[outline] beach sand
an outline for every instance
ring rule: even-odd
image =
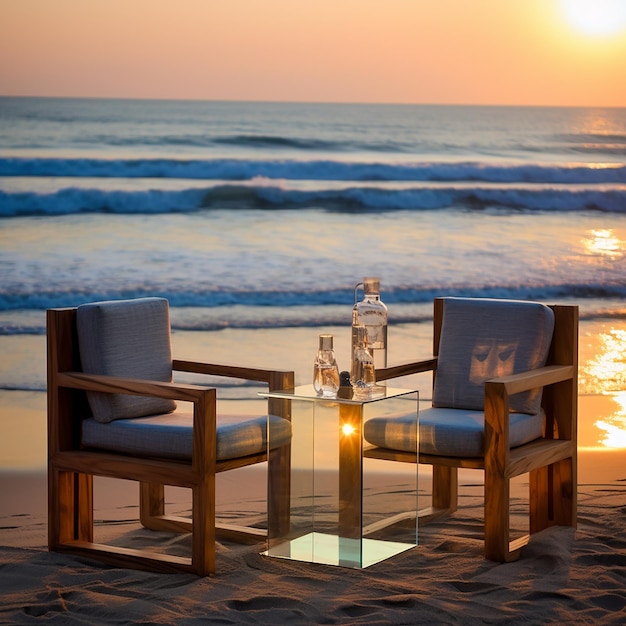
[[[610,449],[602,445],[609,425],[623,418],[619,394],[590,383],[591,371],[603,357],[602,329],[614,329],[613,321],[581,325],[581,377],[585,382],[580,395],[579,512],[577,529],[556,527],[535,534],[516,563],[496,564],[482,557],[482,497],[481,472],[461,472],[460,509],[451,517],[419,528],[419,547],[363,570],[293,562],[259,555],[265,546],[220,542],[217,547],[217,575],[212,579],[187,575],[165,575],[107,567],[99,563],[47,551],[45,448],[45,394],[9,390],[0,393],[0,417],[3,434],[0,449],[0,624],[137,624],[406,624],[561,623],[626,624],[626,446]],[[344,329],[297,329],[252,331],[229,330],[218,333],[173,333],[174,352],[178,357],[296,369],[299,384],[307,382],[319,332],[334,332],[340,368],[349,339]],[[189,554],[189,537],[145,531],[137,522],[137,491],[135,483],[97,479],[95,504],[98,538]],[[218,477],[218,512],[243,523],[261,521],[265,512],[265,470],[249,468]],[[397,345],[390,365],[430,353],[428,325],[391,327],[389,345]],[[527,483],[525,475],[514,482],[512,512],[513,525],[525,522]],[[43,339],[14,350],[17,368],[43,358]],[[190,509],[186,490],[167,490],[168,510],[185,514]],[[250,358],[232,359],[233,346],[245,346]],[[427,489],[428,467],[420,468],[420,492]],[[423,400],[429,398],[428,380],[418,383]],[[243,400],[235,398],[222,404],[222,409],[237,408]],[[243,402],[255,408],[261,401]]]

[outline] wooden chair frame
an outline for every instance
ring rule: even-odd
[[[216,525],[215,506],[215,476],[219,472],[268,461],[269,497],[276,498],[289,491],[281,481],[289,481],[290,445],[265,453],[224,461],[216,461],[216,389],[196,385],[159,382],[82,374],[78,345],[75,308],[47,310],[48,415],[48,545],[50,550],[93,558],[112,565],[162,572],[190,572],[202,576],[215,574],[215,535],[237,540],[263,541],[267,534],[265,530],[245,527]],[[193,449],[191,462],[139,457],[81,448],[80,444],[81,420],[91,415],[86,395],[87,390],[164,398],[193,403]],[[163,554],[150,550],[139,550],[94,543],[93,475],[138,481],[140,485],[140,521],[145,527],[155,530],[192,533],[192,558]],[[238,378],[266,383],[271,391],[294,386],[294,372],[219,365],[173,360],[173,370]],[[192,519],[164,515],[164,484],[188,488],[192,491]],[[267,409],[272,413],[290,419],[288,402],[270,398]],[[277,502],[271,509],[280,517],[280,524],[288,524],[288,507]]]
[[[529,472],[529,494],[530,534],[554,525],[576,526],[577,508],[577,434],[578,306],[553,305],[555,328],[546,366],[536,370],[494,379],[485,383],[485,454],[478,458],[462,458],[398,452],[381,448],[370,448],[364,452],[367,457],[433,465],[432,506],[418,512],[420,524],[453,512],[458,506],[458,468],[484,469],[484,516],[485,558],[504,563],[519,558],[521,548],[528,542],[530,535],[510,541],[510,479]],[[546,414],[543,437],[513,449],[509,449],[509,396],[543,386],[542,406]],[[434,319],[433,358],[409,364],[377,370],[376,375],[379,381],[429,371],[433,371],[433,385],[436,375],[443,314],[444,299],[438,298],[434,302]]]

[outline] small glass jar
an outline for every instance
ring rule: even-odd
[[[340,384],[340,380],[338,367],[335,358],[333,346],[333,335],[327,334],[319,335],[319,346],[317,354],[314,361],[313,376],[313,385],[315,390],[318,395],[329,397],[335,397]]]

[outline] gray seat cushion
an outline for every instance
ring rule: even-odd
[[[489,379],[536,369],[545,365],[551,343],[554,326],[554,315],[550,308],[540,303],[524,301],[462,298],[445,298],[437,372],[433,394],[433,407],[484,410],[484,382]],[[511,411],[535,415],[540,411],[541,389],[514,395],[510,399]]]
[[[185,412],[177,412],[132,419],[119,419],[105,425],[92,418],[84,419],[82,425],[82,444],[86,447],[119,452],[144,457],[190,460],[192,455],[193,437],[193,414]],[[257,417],[241,416],[242,421],[218,423],[217,430],[217,460],[231,459],[266,452],[267,448],[267,434],[268,416]],[[270,418],[270,430],[272,447],[278,447],[289,442],[291,438],[291,422],[273,414]]]
[[[428,408],[419,411],[419,448],[421,453],[426,454],[459,457],[481,457],[484,453],[484,411],[442,408]],[[416,428],[416,417],[414,413],[389,417],[378,417],[368,420],[364,425],[364,438],[372,445],[390,449],[415,453],[417,445]],[[520,413],[512,413],[509,417],[509,435],[511,448],[527,443],[541,436],[544,418],[543,411],[535,415]]]
[[[85,373],[115,376],[163,382],[172,382],[172,358],[171,354],[169,309],[168,300],[161,298],[140,298],[131,300],[96,302],[79,306],[77,310],[77,328],[82,368]],[[170,412],[176,408],[176,403],[171,400],[128,395],[88,392],[89,403],[95,420],[104,423],[123,418],[131,418]]]
[[[479,457],[484,455],[484,384],[487,380],[540,368],[546,363],[554,328],[554,314],[550,308],[540,303],[524,301],[462,298],[445,298],[432,408],[419,411],[419,449],[422,454],[461,457]],[[541,436],[543,431],[544,414],[541,406],[542,389],[510,396],[509,443],[511,448],[527,443]],[[399,451],[415,452],[417,445],[415,414],[401,416],[373,418],[364,424],[364,437],[370,444]]]

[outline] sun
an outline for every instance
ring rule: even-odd
[[[622,31],[626,30],[626,0],[561,0],[561,4],[566,17],[575,28],[588,35],[601,37],[615,35]]]

